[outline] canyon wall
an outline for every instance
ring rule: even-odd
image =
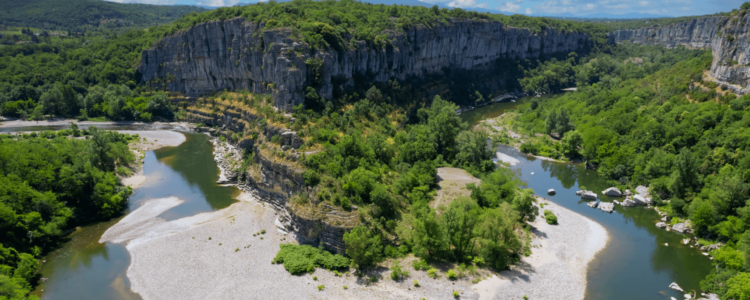
[[[157,41],[151,49],[143,51],[141,61],[137,68],[143,82],[165,83],[169,90],[181,92],[188,96],[195,97],[222,90],[244,89],[255,93],[272,94],[275,107],[289,111],[294,106],[304,102],[305,87],[314,85],[323,98],[332,99],[334,84],[341,84],[345,88],[353,86],[355,76],[361,75],[373,81],[404,80],[409,77],[441,72],[444,68],[457,68],[469,70],[489,69],[496,59],[542,58],[546,56],[574,51],[587,51],[593,45],[586,33],[560,32],[550,28],[537,33],[524,29],[510,27],[496,21],[450,19],[446,24],[440,23],[431,28],[420,25],[410,27],[403,32],[387,31],[391,44],[379,46],[363,41],[352,41],[339,49],[313,49],[294,37],[291,28],[277,28],[264,30],[265,23],[253,23],[239,17],[230,20],[205,22]]]
[[[725,84],[736,93],[745,94],[750,90],[750,52],[750,38],[749,32],[750,15],[735,14],[728,16],[713,16],[694,19],[679,23],[662,26],[656,26],[625,30],[618,30],[610,34],[616,42],[631,42],[641,44],[659,44],[671,48],[681,45],[688,47],[712,50],[713,60],[710,71],[711,79],[721,84]]]

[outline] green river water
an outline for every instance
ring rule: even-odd
[[[589,265],[586,299],[668,299],[672,296],[682,300],[683,296],[667,287],[672,281],[676,282],[687,291],[699,290],[699,281],[711,270],[710,260],[696,249],[680,243],[682,235],[655,228],[659,217],[655,211],[639,207],[625,208],[618,205],[612,215],[589,207],[574,193],[582,185],[595,192],[607,188],[603,179],[594,171],[573,165],[552,162],[529,157],[510,147],[500,146],[497,150],[521,160],[516,166],[527,186],[556,203],[581,214],[603,225],[610,235],[610,242]],[[131,292],[126,274],[131,259],[124,245],[98,242],[102,234],[111,226],[118,222],[120,218],[83,227],[70,234],[68,242],[43,258],[46,262],[42,264],[41,276],[48,279],[33,292],[45,299],[141,299],[138,295]],[[174,196],[184,199],[185,203],[165,212],[161,217],[169,220],[228,207],[240,191],[234,187],[221,187],[215,183],[218,178],[219,170],[213,159],[212,146],[206,135],[185,132],[188,140],[181,145],[147,152],[143,172],[150,180],[134,193],[129,203],[128,211],[132,211],[149,199]],[[460,115],[463,119],[473,125],[485,118],[495,117],[525,101],[519,98],[518,102],[495,103]],[[553,187],[558,193],[554,196],[546,196],[545,191]],[[122,127],[113,126],[107,129],[144,129],[130,126]],[[34,128],[16,128],[12,130],[41,130]],[[603,196],[602,201],[614,200]]]

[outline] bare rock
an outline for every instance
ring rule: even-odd
[[[681,292],[685,292],[683,290],[677,283],[674,282],[669,285],[670,290],[671,289],[676,290]]]
[[[611,187],[607,189],[603,191],[602,190],[602,194],[609,196],[616,197],[620,197],[622,196],[622,192],[617,188],[615,187]]]

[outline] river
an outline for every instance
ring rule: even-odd
[[[130,256],[123,244],[99,243],[99,239],[106,230],[119,221],[121,217],[109,221],[80,227],[68,236],[68,240],[60,248],[49,253],[42,258],[41,277],[48,279],[39,285],[33,293],[43,299],[142,299],[139,295],[132,292],[126,274],[130,261]],[[190,132],[183,132],[186,136],[186,142],[176,147],[168,147],[146,152],[143,168],[144,173],[149,179],[143,186],[135,190],[129,201],[125,214],[141,206],[146,200],[174,196],[184,200],[184,203],[169,210],[160,216],[168,221],[228,207],[241,192],[235,187],[225,187],[215,184],[219,177],[219,169],[213,158],[213,149],[208,136]],[[107,125],[98,127],[114,130],[157,130],[172,129],[174,126],[163,124],[147,124],[143,125]],[[51,130],[67,128],[67,126],[45,127],[0,128],[0,132]]]
[[[602,191],[608,188],[604,179],[593,170],[587,170],[581,166],[544,160],[525,155],[512,147],[501,145],[497,151],[515,158],[521,162],[511,168],[518,170],[522,180],[539,195],[544,197],[555,203],[585,216],[601,224],[608,231],[610,238],[608,245],[601,251],[589,265],[586,299],[611,299],[615,300],[684,298],[683,294],[667,288],[671,282],[676,282],[687,292],[695,290],[700,292],[700,281],[711,271],[711,261],[697,249],[682,244],[683,235],[657,228],[655,225],[660,218],[656,211],[640,207],[628,207],[616,206],[615,211],[611,214],[586,206],[587,201],[583,201],[575,193],[583,185],[589,190]],[[496,103],[462,114],[461,118],[472,126],[485,118],[491,118],[500,115],[524,102],[523,98],[516,102]],[[619,198],[603,196],[599,192],[601,201],[610,202]],[[545,195],[549,188],[555,189],[558,193],[553,196]]]
[[[687,291],[699,290],[699,282],[711,270],[710,260],[694,248],[681,244],[682,235],[655,228],[659,216],[655,211],[639,207],[628,208],[617,206],[615,212],[610,214],[588,207],[575,193],[583,184],[588,190],[601,191],[608,187],[596,172],[574,165],[547,161],[527,156],[509,146],[500,146],[497,150],[520,160],[515,168],[529,188],[556,203],[598,222],[608,230],[611,240],[589,265],[586,299],[668,299],[671,295],[681,300],[683,295],[667,288],[671,282],[676,282]],[[40,273],[47,281],[40,284],[34,293],[45,299],[140,299],[139,295],[132,293],[125,273],[130,263],[130,257],[124,245],[98,242],[102,234],[111,226],[118,222],[118,218],[111,221],[85,226],[76,230],[60,248],[46,255]],[[146,152],[144,173],[150,180],[131,196],[127,211],[133,210],[149,199],[174,196],[184,199],[185,203],[169,210],[161,216],[169,220],[228,207],[240,192],[236,187],[223,187],[216,184],[219,170],[213,159],[212,146],[207,135],[185,132],[187,139],[182,145]],[[485,118],[497,117],[528,99],[520,99],[516,102],[494,103],[460,115],[462,119],[473,125]],[[113,125],[104,127],[108,129],[136,130],[151,129],[170,129],[169,125]],[[0,128],[0,132],[52,129],[48,127],[26,127],[22,128]],[[554,196],[546,196],[546,190],[553,187],[558,193]],[[602,195],[601,201],[614,200]]]

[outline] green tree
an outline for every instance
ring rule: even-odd
[[[750,273],[738,273],[737,275],[727,280],[728,289],[725,295],[726,299],[743,300],[750,300]]]
[[[505,203],[500,207],[491,209],[486,209],[475,231],[480,247],[479,253],[485,262],[497,270],[504,270],[512,263],[518,260],[519,254],[522,249],[522,244],[515,233],[514,220],[518,217],[509,204]]]
[[[578,155],[578,148],[582,145],[583,141],[583,137],[579,131],[567,131],[564,135],[561,141],[561,152],[568,157],[572,157]]]
[[[470,198],[462,195],[451,202],[446,211],[442,213],[441,220],[442,226],[445,230],[445,233],[452,250],[454,259],[458,260],[462,260],[467,254],[472,252],[474,244],[474,228],[478,221],[481,213],[478,205]]]
[[[445,236],[445,231],[433,210],[414,221],[414,230],[413,241],[414,245],[413,252],[419,257],[428,260],[441,257],[447,248],[447,242]]]
[[[538,214],[539,214],[538,210],[534,204],[537,201],[535,196],[533,194],[533,190],[527,189],[517,193],[516,197],[513,200],[512,205],[515,210],[519,212],[519,221],[524,222],[533,222]]]
[[[359,225],[349,232],[344,234],[343,238],[346,245],[346,254],[350,256],[352,260],[360,267],[365,267],[382,259],[383,251],[380,235],[375,234],[365,226]]]

